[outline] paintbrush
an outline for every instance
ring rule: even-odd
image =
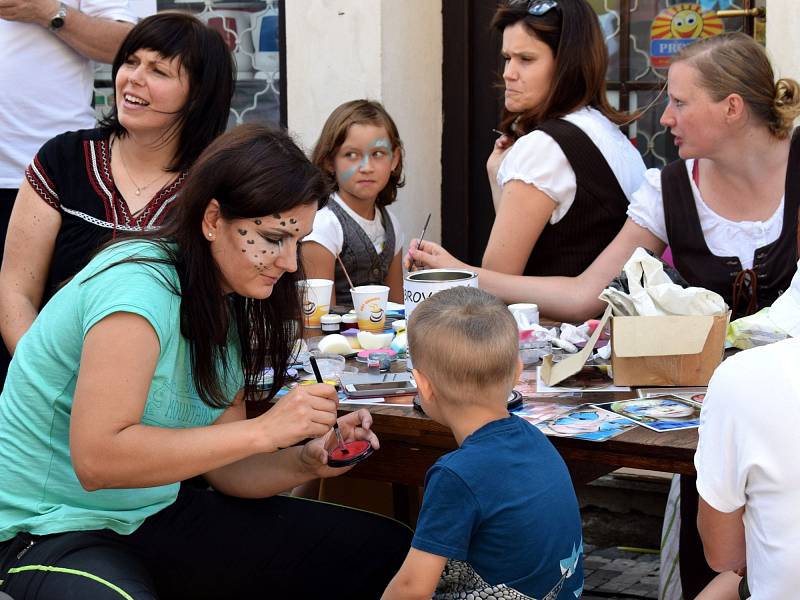
[[[421,233],[418,239],[418,242],[416,248],[418,251],[420,248],[429,223],[431,217],[431,213],[429,213],[426,220]],[[409,265],[409,271],[414,268],[414,261],[411,255]]]
[[[338,425],[338,420],[334,422],[333,428],[337,441],[337,447],[341,449],[343,454],[347,454],[349,452],[345,445],[340,431]],[[318,383],[325,383],[322,377],[315,357],[311,356],[309,360]]]
[[[337,255],[337,259],[348,282],[350,286],[351,291],[354,287],[353,283],[348,273],[342,260],[341,259],[340,255]]]

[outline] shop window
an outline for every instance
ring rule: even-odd
[[[281,92],[285,83],[281,75],[281,48],[285,47],[281,34],[281,18],[283,0],[237,1],[229,0],[202,0],[198,1],[176,0],[156,0],[155,6],[158,11],[179,10],[190,12],[220,32],[233,53],[237,72],[237,81],[229,118],[229,127],[246,122],[270,123],[274,125],[285,125],[285,107],[282,100],[286,96]],[[98,118],[105,114],[113,101],[113,88],[110,65],[97,65],[95,73],[95,107]]]

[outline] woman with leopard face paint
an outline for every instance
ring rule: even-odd
[[[0,588],[17,598],[95,598],[113,588],[124,597],[248,598],[254,588],[271,597],[350,597],[377,597],[401,564],[412,536],[406,526],[379,516],[276,494],[314,479],[339,475],[348,469],[328,467],[329,451],[336,445],[330,431],[337,418],[337,394],[331,385],[298,386],[258,418],[246,419],[245,402],[258,399],[255,383],[268,366],[275,371],[271,397],[281,386],[301,321],[301,303],[297,293],[299,241],[310,232],[316,210],[330,193],[322,175],[285,133],[257,126],[242,126],[218,138],[198,159],[180,202],[161,230],[108,245],[49,302],[18,346],[0,402],[0,581]],[[361,439],[379,448],[368,410],[357,411],[337,420],[346,441]],[[340,569],[340,560],[358,554],[358,570]],[[207,483],[197,486],[186,481],[202,475]]]

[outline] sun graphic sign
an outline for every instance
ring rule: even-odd
[[[653,22],[651,28],[651,44],[650,49],[651,63],[654,68],[667,68],[671,57],[678,52],[685,46],[701,39],[718,35],[724,32],[724,24],[714,11],[704,11],[699,4],[691,3],[679,3],[660,12]]]

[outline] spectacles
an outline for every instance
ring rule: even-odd
[[[558,8],[558,4],[557,0],[511,0],[510,6],[517,6],[523,4],[527,4],[527,12],[532,15],[539,17],[544,15],[550,11],[551,9]]]

